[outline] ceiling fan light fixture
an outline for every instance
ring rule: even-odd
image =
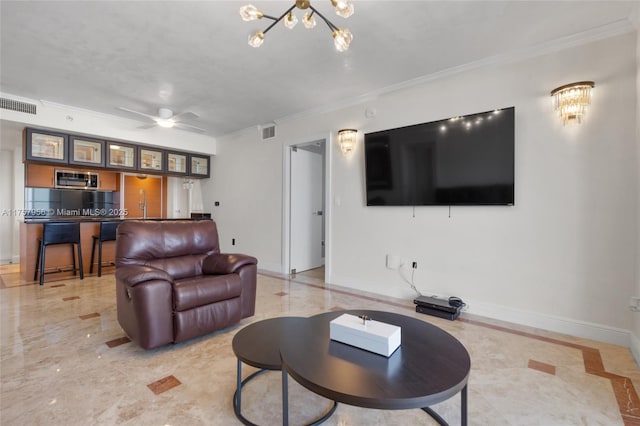
[[[239,11],[240,15],[244,21],[251,21],[255,20],[260,19],[264,16],[263,13],[254,6],[250,4],[242,6]]]
[[[340,52],[344,52],[348,49],[353,38],[352,33],[347,29],[338,29],[333,32],[334,44],[336,49]]]
[[[165,119],[161,118],[156,121],[159,126],[165,128],[171,128],[175,126],[175,121],[170,119]]]
[[[306,12],[302,20],[305,27],[305,28],[310,29],[314,28],[316,25],[316,21],[314,15],[313,17],[313,12]]]
[[[248,40],[248,44],[252,47],[257,48],[261,46],[263,44],[264,40],[264,33],[261,31],[259,31],[254,34],[250,36]]]

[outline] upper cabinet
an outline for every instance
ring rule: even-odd
[[[180,152],[167,151],[167,164],[166,173],[174,175],[181,175],[186,176],[188,172],[188,164],[189,154]]]
[[[181,176],[189,176],[195,178],[210,178],[210,156],[205,154],[196,154],[165,149],[155,146],[140,145],[132,143],[111,141],[78,135],[59,133],[41,129],[25,128],[24,135],[24,161],[32,163],[66,164],[83,168],[106,168],[114,170]]]
[[[68,149],[69,137],[65,134],[27,128],[25,131],[25,159],[31,161],[39,161],[51,163],[68,163]]]
[[[69,143],[70,143],[69,164],[97,167],[105,167],[105,142],[106,141],[71,135]]]
[[[164,156],[164,151],[159,149],[150,148],[139,146],[138,149],[138,170],[142,171],[157,172],[161,173],[165,171]]]
[[[210,177],[210,157],[208,156],[199,155],[191,154],[190,171],[190,176],[197,177]]]
[[[124,143],[107,141],[106,144],[107,147],[106,152],[106,166],[110,168],[124,169],[137,170],[137,146]]]

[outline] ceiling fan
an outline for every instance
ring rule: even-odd
[[[154,122],[137,127],[141,129],[149,129],[158,126],[168,128],[174,127],[182,130],[195,132],[198,133],[204,133],[206,130],[183,122],[184,119],[196,119],[199,117],[196,113],[186,111],[181,113],[175,114],[171,109],[165,108],[158,108],[158,115],[152,115],[137,111],[122,107],[117,107],[121,110],[151,119]]]

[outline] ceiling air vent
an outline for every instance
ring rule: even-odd
[[[0,97],[0,109],[4,109],[31,114],[36,114],[36,105],[28,103]]]
[[[260,129],[261,136],[262,140],[266,140],[270,139],[275,138],[275,134],[276,126],[274,125],[267,125],[265,126],[261,126]]]

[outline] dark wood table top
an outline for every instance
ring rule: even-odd
[[[232,347],[236,357],[244,363],[260,369],[277,370],[281,370],[280,345],[281,340],[288,335],[287,334],[298,326],[302,321],[306,321],[306,318],[300,317],[278,317],[255,322],[248,325],[237,333],[232,340]]]
[[[311,391],[332,400],[362,407],[381,409],[402,409],[427,407],[450,398],[462,390],[466,385],[470,369],[470,357],[464,346],[455,338],[440,328],[418,319],[394,313],[365,310],[354,310],[325,313],[308,318],[287,330],[279,342],[282,365],[290,376]],[[356,315],[366,315],[377,321],[401,326],[401,345],[389,358],[338,342],[329,339],[329,321],[345,313]]]

